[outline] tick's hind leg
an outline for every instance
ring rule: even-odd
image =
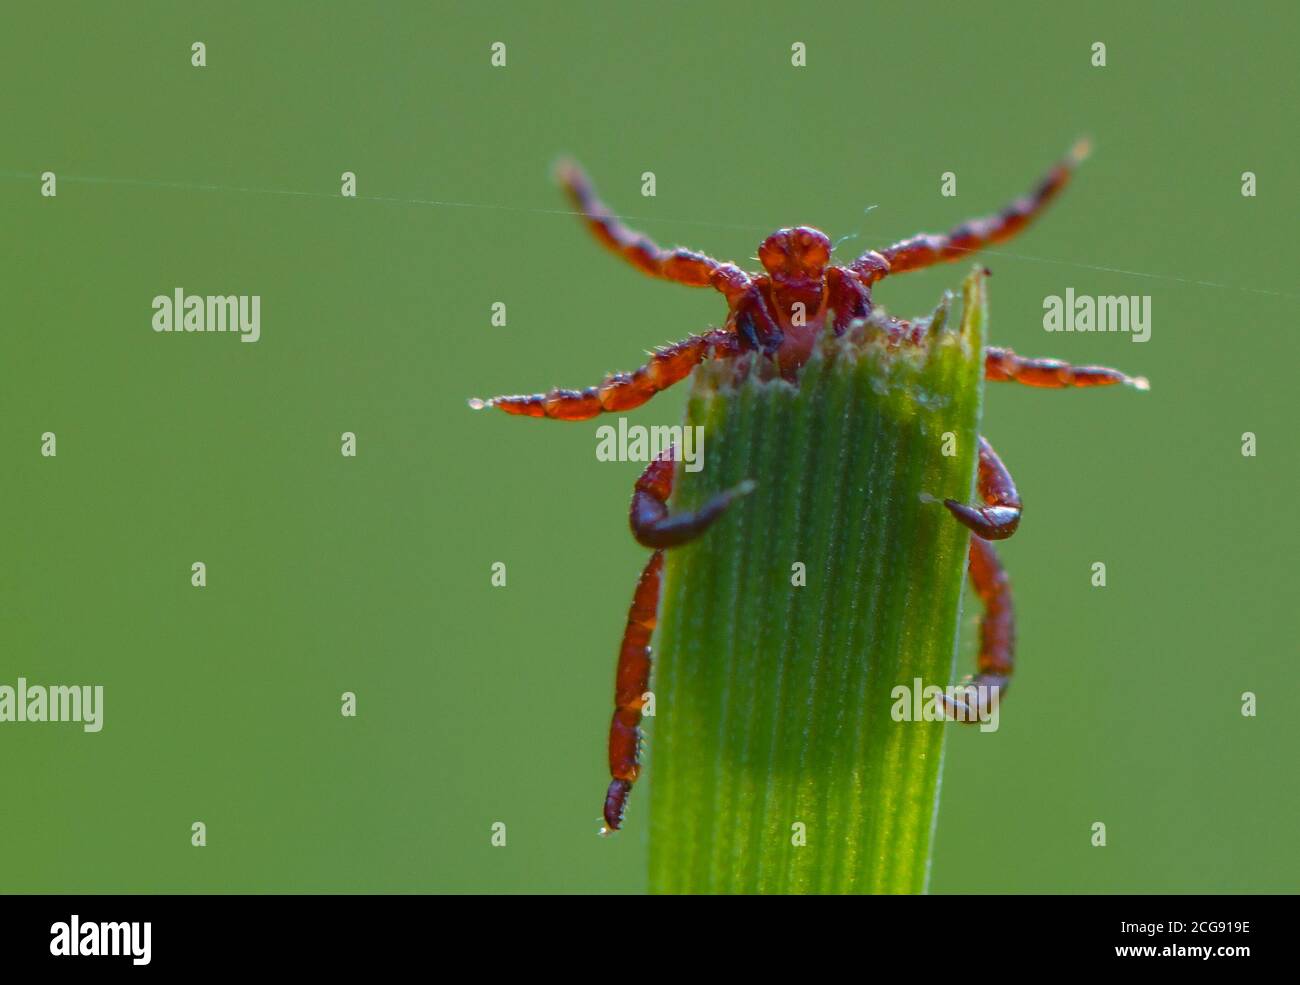
[[[988,540],[1004,539],[1011,536],[1017,528],[1021,518],[1022,504],[1011,476],[994,450],[984,437],[980,435],[977,489],[986,506],[972,507],[948,498],[943,502],[956,518],[981,538]]]
[[[648,363],[631,373],[619,373],[608,376],[600,385],[579,391],[556,388],[544,394],[497,396],[489,399],[473,398],[469,400],[470,408],[477,409],[495,407],[513,415],[573,421],[589,419],[602,413],[630,410],[643,404],[656,394],[685,378],[711,351],[717,354],[737,352],[738,338],[730,332],[713,330],[655,351]]]
[[[651,556],[638,581],[630,608],[621,646],[616,676],[615,709],[610,727],[608,749],[611,780],[606,796],[603,811],[605,826],[600,833],[605,834],[620,828],[628,796],[639,774],[642,712],[648,690],[651,667],[651,638],[656,625],[664,551],[659,549]]]
[[[666,503],[672,492],[675,459],[671,449],[648,465],[635,485],[630,512],[631,527],[638,543],[657,548],[638,579],[621,646],[616,677],[615,709],[611,723],[608,746],[611,780],[604,804],[605,834],[620,828],[628,797],[640,771],[640,725],[651,673],[651,639],[656,624],[664,551],[667,547],[681,545],[699,536],[722,515],[735,499],[754,488],[750,480],[713,498],[697,511],[669,516]]]
[[[750,278],[733,265],[726,264],[700,253],[679,248],[671,250],[662,249],[647,237],[625,226],[598,198],[589,178],[575,162],[563,161],[556,167],[556,175],[573,205],[601,243],[648,275],[691,286],[704,287],[712,286],[726,293],[747,285]]]
[[[1100,386],[1122,384],[1141,390],[1149,390],[1149,384],[1145,377],[1130,377],[1115,369],[1097,366],[1074,366],[1056,359],[1021,357],[1011,350],[989,347],[985,355],[985,379],[991,381],[1009,381],[1042,388],[1063,388]]]
[[[949,715],[967,723],[985,720],[1000,701],[1008,686],[1014,668],[1015,624],[1009,579],[992,545],[977,537],[972,537],[969,552],[969,568],[971,583],[984,608],[980,629],[980,647],[977,659],[977,674],[963,685],[972,689],[966,702],[947,702]]]
[[[961,259],[986,246],[1007,240],[1019,232],[1041,213],[1066,185],[1075,167],[1087,155],[1088,145],[1082,140],[1071,150],[1070,154],[1050,171],[1030,194],[1016,200],[996,214],[968,221],[943,235],[921,234],[895,244],[881,251],[867,251],[850,266],[868,285],[886,276]]]

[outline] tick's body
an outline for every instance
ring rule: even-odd
[[[691,286],[711,287],[723,294],[729,307],[724,326],[657,351],[646,365],[632,373],[615,374],[587,390],[470,400],[474,408],[493,406],[512,414],[575,421],[635,407],[687,376],[704,359],[730,359],[755,350],[786,378],[795,382],[819,335],[829,327],[837,336],[873,312],[872,286],[886,276],[961,258],[986,245],[1003,241],[1023,229],[1064,187],[1084,150],[1081,145],[1042,180],[1035,190],[994,215],[963,224],[944,236],[919,235],[879,251],[870,250],[846,266],[830,265],[831,243],[823,232],[806,226],[778,230],[761,244],[758,255],[765,272],[755,274],[685,249],[665,250],[626,227],[597,199],[585,175],[573,164],[562,164],[558,174],[572,201],[599,240],[647,274]],[[621,647],[609,744],[611,782],[603,812],[609,830],[620,827],[628,794],[639,772],[640,723],[650,675],[650,641],[656,622],[664,550],[696,538],[753,486],[749,482],[718,496],[693,513],[668,514],[675,462],[667,457],[651,463],[635,486],[630,518],[634,537],[654,552],[637,585]],[[1013,482],[992,447],[981,437],[977,486],[982,503],[973,507],[950,500],[944,505],[973,532],[969,562],[972,583],[985,608],[975,684],[989,685],[994,696],[1007,686],[1013,665],[1014,626],[1008,580],[989,541],[1009,537],[1018,527],[1022,506]],[[1056,360],[1023,358],[1008,350],[988,348],[985,352],[985,379],[1055,388],[1125,383],[1145,389],[1146,382],[1100,366],[1074,367]],[[911,326],[899,320],[885,319],[893,343],[905,346],[913,343]]]

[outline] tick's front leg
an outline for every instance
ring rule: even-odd
[[[1011,476],[994,450],[984,437],[980,435],[977,485],[978,493],[987,505],[976,508],[948,499],[943,502],[959,521],[972,530],[977,536],[986,540],[1000,540],[1011,536],[1017,529],[1022,514],[1022,504]]]
[[[656,623],[665,548],[682,545],[703,534],[726,510],[735,499],[751,491],[754,484],[750,479],[708,501],[699,510],[670,515],[667,506],[674,479],[675,449],[671,449],[649,464],[635,484],[630,510],[630,524],[637,542],[656,549],[637,582],[620,648],[616,680],[615,709],[611,723],[608,746],[611,780],[604,803],[605,834],[620,828],[628,797],[640,771],[640,725],[651,672],[651,639]]]
[[[646,274],[689,286],[712,287],[727,295],[749,284],[749,277],[734,264],[724,263],[696,251],[679,248],[668,250],[662,248],[644,235],[625,226],[597,196],[591,181],[576,162],[565,160],[557,165],[556,174],[572,204],[598,240],[607,248]]]
[[[924,268],[934,264],[962,259],[974,251],[1007,240],[1018,233],[1043,211],[1065,186],[1078,163],[1088,154],[1088,143],[1081,140],[1039,183],[1031,193],[1013,202],[994,215],[968,221],[945,234],[920,234],[879,251],[868,251],[849,266],[868,286],[886,276]]]

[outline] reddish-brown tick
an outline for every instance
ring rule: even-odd
[[[731,360],[754,351],[788,379],[795,380],[822,330],[829,327],[837,336],[872,313],[872,286],[887,276],[955,260],[1016,235],[1062,191],[1087,148],[1082,142],[1031,191],[996,214],[964,223],[944,235],[921,234],[878,251],[871,249],[846,266],[831,265],[831,240],[821,231],[807,226],[779,229],[760,244],[758,258],[766,272],[759,275],[684,248],[666,250],[626,226],[598,200],[588,179],[575,163],[562,163],[557,174],[574,205],[599,241],[647,274],[686,285],[716,288],[726,299],[729,313],[723,326],[656,351],[648,363],[634,372],[611,375],[595,388],[470,400],[473,408],[495,407],[510,414],[575,421],[637,407],[686,376],[704,359]],[[651,671],[650,640],[656,625],[664,550],[699,537],[749,485],[723,492],[693,512],[670,514],[666,505],[672,491],[675,461],[668,454],[650,463],[635,485],[629,517],[634,538],[654,551],[637,584],[622,641],[616,677],[615,709],[609,735],[610,783],[603,813],[609,831],[620,828],[629,792],[639,773],[640,724]],[[975,693],[996,696],[1007,687],[1013,667],[1015,629],[1009,582],[990,541],[1011,537],[1019,524],[1022,507],[1015,485],[993,448],[982,436],[979,440],[977,488],[982,504],[973,506],[947,499],[945,506],[976,535],[970,541],[969,570],[972,584],[984,607],[975,685],[987,685]],[[984,353],[985,379],[1049,388],[1086,387],[1124,383],[1145,390],[1147,381],[1101,366],[1073,366],[1055,359],[1024,358],[1009,350],[989,347]],[[915,344],[910,323],[887,318],[890,333],[899,345]]]

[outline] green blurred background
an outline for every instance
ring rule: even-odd
[[[1039,226],[990,254],[993,340],[1025,352],[1114,365],[1152,378],[1151,394],[989,389],[983,427],[1015,474],[1028,507],[1020,534],[1004,548],[1020,615],[1020,670],[998,734],[951,729],[938,826],[933,892],[1296,890],[1296,517],[1294,208],[1297,194],[1295,7],[1123,3],[955,5],[579,4],[54,4],[11,10],[0,38],[3,370],[0,682],[104,684],[106,727],[0,725],[0,888],[9,891],[643,891],[649,790],[637,789],[623,836],[596,838],[616,647],[643,552],[628,535],[624,509],[639,466],[595,461],[595,422],[564,425],[469,412],[466,396],[585,385],[723,317],[719,296],[649,280],[601,251],[570,215],[548,175],[558,153],[578,155],[610,204],[656,238],[746,263],[766,231],[802,221],[846,236],[839,257],[992,210],[1023,191],[1082,132],[1097,145],[1076,183]],[[179,286],[194,294],[261,294],[262,341],[152,333],[150,299]],[[1065,292],[1152,295],[1153,339],[1044,333],[1042,299]],[[966,273],[962,264],[885,281],[876,299],[902,315],[922,312]],[[634,423],[677,423],[684,387],[629,415]],[[960,663],[970,664],[975,607],[967,603]],[[340,173],[357,172],[359,200],[338,197]],[[58,173],[57,199],[38,195],[43,170]],[[340,432],[358,434],[358,458],[340,457]],[[339,716],[342,691],[358,693],[358,718]],[[208,848],[190,847],[192,821],[208,824]],[[45,430],[58,433],[57,459],[37,453]],[[193,561],[208,564],[208,588],[189,586]],[[1240,455],[1242,431],[1258,434],[1258,458]],[[958,174],[957,198],[939,196],[943,171]],[[492,42],[507,43],[507,67],[488,66]],[[1108,824],[1108,847],[1090,847],[1092,822]],[[508,586],[490,587],[492,562],[508,564]],[[1108,564],[1108,587],[1089,586],[1095,560]],[[1258,198],[1239,194],[1245,170],[1258,174]],[[1239,714],[1245,690],[1258,694],[1258,718]],[[494,301],[508,304],[508,326],[488,324]],[[642,171],[656,173],[657,198],[640,196]],[[207,44],[207,68],[190,66],[192,42]],[[807,68],[790,67],[793,42],[807,44]],[[1092,42],[1107,44],[1107,67],[1090,66]],[[507,823],[507,847],[489,845],[495,821]]]

